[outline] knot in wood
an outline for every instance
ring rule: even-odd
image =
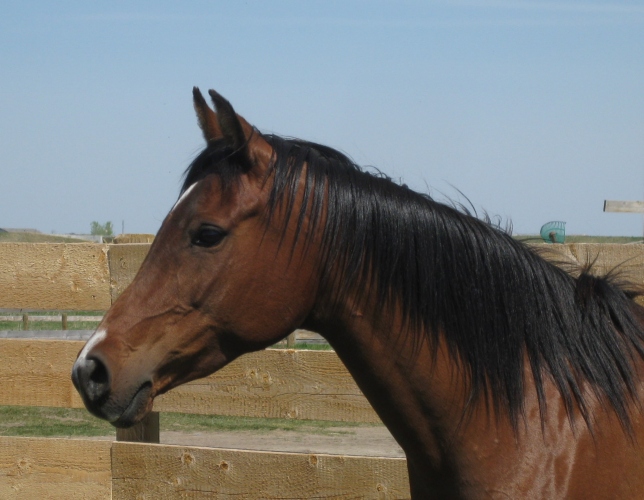
[[[285,412],[284,417],[286,419],[293,419],[298,417],[299,413],[298,409],[297,408],[293,408]]]
[[[181,457],[181,463],[187,466],[191,466],[196,461],[194,455],[188,452],[184,452]]]
[[[31,464],[29,460],[24,458],[19,460],[17,464],[20,474],[27,472],[29,472],[31,468]]]

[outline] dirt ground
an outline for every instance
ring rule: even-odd
[[[389,457],[399,457],[404,458],[404,453],[384,426],[372,427],[340,427],[327,429],[325,434],[312,434],[303,432],[278,430],[265,432],[239,431],[196,432],[192,433],[167,431],[161,431],[160,440],[162,444],[172,444],[194,446],[241,449],[267,451],[332,454]]]
[[[406,458],[403,452],[384,425],[370,427],[336,427],[326,429],[324,434],[279,430],[259,432],[255,431],[226,431],[192,432],[160,431],[160,444],[222,448],[264,451],[364,456]],[[115,435],[89,438],[103,440],[115,440]],[[72,439],[87,439],[86,437],[68,436]]]

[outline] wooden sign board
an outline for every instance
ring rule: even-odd
[[[644,213],[644,201],[619,201],[605,200],[604,205],[604,212],[612,212],[635,213]]]

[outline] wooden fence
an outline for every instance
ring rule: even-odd
[[[233,496],[237,498],[409,498],[405,459],[289,453],[279,453],[80,439],[26,438],[0,437],[0,498],[116,498],[205,498]],[[181,386],[156,399],[154,411],[363,422],[379,422],[377,417],[333,352],[269,350],[243,356],[213,376]],[[41,310],[104,311],[131,280],[147,252],[148,244],[101,245],[97,244],[29,244],[0,243],[0,308]],[[18,339],[0,339],[0,405],[82,407],[82,403],[70,380],[71,365],[84,342],[78,341]],[[555,246],[558,258],[583,264],[596,259],[595,267],[601,272],[619,265],[634,280],[644,285],[644,246],[576,244]]]
[[[228,495],[243,498],[361,498],[405,498],[409,496],[405,459],[231,450],[117,441],[0,437],[0,498],[209,498]],[[333,352],[270,350],[243,356],[213,376],[186,384],[156,399],[154,411],[242,416],[309,419],[354,422],[379,422],[377,416]],[[150,246],[145,244],[102,245],[94,244],[0,244],[0,309],[72,311],[104,311],[132,279]],[[71,382],[69,372],[83,341],[19,339],[0,339],[0,405],[84,407]]]
[[[227,494],[250,498],[260,494],[263,498],[307,498],[318,494],[318,498],[344,498],[352,495],[369,498],[403,498],[408,495],[406,467],[404,459],[259,452],[88,440],[1,437],[0,442],[0,498],[50,498],[58,490],[61,498],[111,498],[129,499],[134,498],[181,498],[189,492],[193,499],[215,494]],[[377,417],[333,352],[270,350],[244,356],[215,375],[184,385],[158,398],[154,410],[192,413],[368,422],[378,422]],[[0,339],[0,381],[0,405],[84,407],[70,380],[70,367],[84,342],[22,339]]]

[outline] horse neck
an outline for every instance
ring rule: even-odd
[[[553,383],[547,379],[544,388],[548,403],[547,418],[542,424],[533,376],[528,361],[524,365],[525,396],[524,417],[514,429],[506,412],[496,415],[492,404],[488,408],[483,397],[473,404],[468,401],[469,386],[453,356],[449,353],[442,335],[438,335],[437,345],[432,347],[425,332],[403,328],[399,312],[372,314],[376,307],[359,307],[349,299],[329,315],[327,307],[316,307],[304,326],[319,332],[328,340],[384,423],[406,453],[414,498],[458,498],[483,489],[509,492],[509,497],[529,497],[539,485],[539,478],[552,477],[555,472],[562,476],[547,488],[566,488],[577,467],[592,471],[597,465],[595,458],[618,449],[627,450],[624,460],[615,462],[618,470],[636,450],[612,413],[596,400],[592,403],[597,433],[591,434],[578,413],[575,426],[571,426],[561,397]],[[644,422],[638,417],[635,432],[635,442],[644,442]],[[638,360],[635,368],[644,374],[644,362]],[[644,383],[639,383],[640,401],[644,399]],[[644,310],[639,310],[640,320],[644,322]]]
[[[319,332],[327,339],[381,419],[406,453],[414,498],[430,498],[429,491],[438,491],[436,498],[466,497],[468,491],[508,491],[508,498],[549,495],[536,495],[540,477],[562,476],[547,487],[565,489],[577,469],[583,469],[592,475],[597,466],[597,457],[625,449],[624,458],[615,461],[615,471],[627,466],[628,458],[636,452],[613,412],[607,410],[604,402],[594,399],[587,383],[582,387],[591,402],[590,412],[594,417],[597,433],[591,434],[579,414],[574,415],[575,427],[571,427],[562,397],[549,377],[544,380],[545,398],[548,402],[546,420],[542,422],[535,384],[529,360],[523,362],[524,402],[517,429],[513,428],[507,412],[495,413],[494,405],[487,406],[484,397],[472,402],[468,398],[470,386],[454,355],[448,351],[444,336],[439,332],[418,331],[403,321],[401,311],[395,307],[383,310],[376,292],[361,290],[339,295],[328,280],[318,293],[318,299],[303,327]],[[644,442],[644,418],[640,415],[636,420],[635,442]],[[636,356],[636,370],[643,381],[644,362]],[[637,385],[640,401],[644,401],[644,382]],[[637,319],[644,324],[644,309],[636,309]],[[371,281],[365,278],[360,286],[367,286]]]
[[[346,304],[334,309],[334,314],[328,315],[314,311],[305,327],[318,331],[327,339],[381,419],[410,458],[432,464],[432,468],[444,474],[449,461],[446,457],[445,450],[450,439],[457,431],[467,401],[466,382],[456,367],[443,342],[433,350],[424,332],[415,331],[408,326],[404,326],[398,311],[373,313],[375,307],[358,307],[349,299]]]

